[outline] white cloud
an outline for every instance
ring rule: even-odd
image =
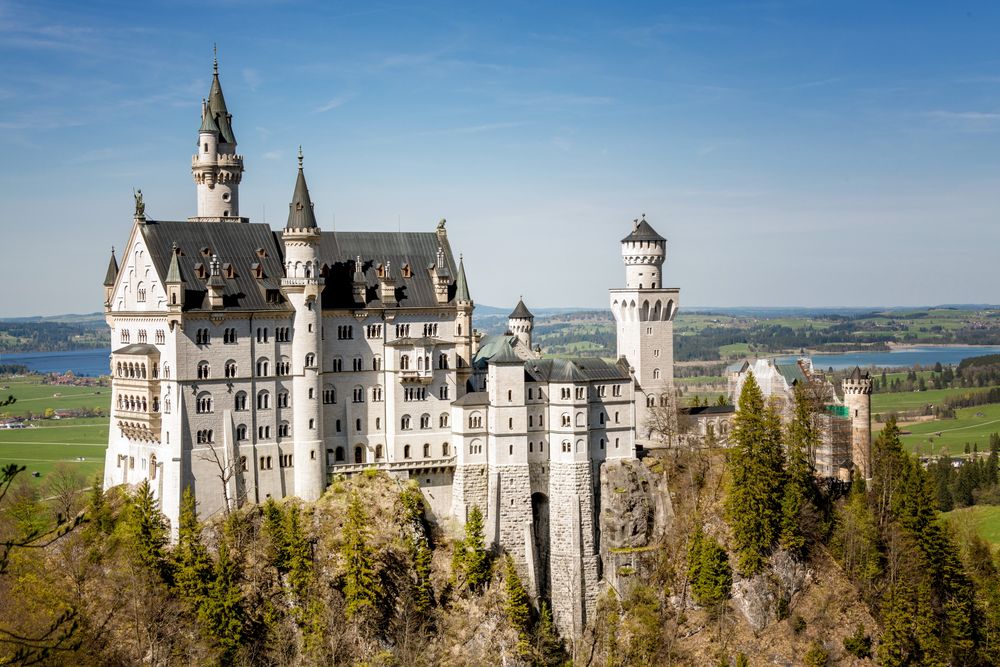
[[[342,106],[356,97],[355,93],[348,93],[346,94],[335,97],[325,104],[313,110],[313,113],[324,113]]]

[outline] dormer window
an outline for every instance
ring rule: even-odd
[[[264,258],[268,256],[264,248],[260,247],[256,249],[256,253],[258,257]]]
[[[223,274],[227,279],[232,279],[236,278],[235,268],[232,263],[224,263],[222,267]]]
[[[258,262],[253,262],[250,266],[251,270],[253,274],[256,279],[263,279],[265,276],[262,264]]]
[[[382,263],[377,266],[377,275],[380,279],[385,277],[385,267]]]
[[[405,264],[402,268],[402,277],[407,278],[412,278],[412,270],[409,264]]]
[[[203,263],[199,262],[194,264],[194,268],[196,275],[199,279],[203,279],[207,278],[207,271],[206,267]]]
[[[207,246],[203,247],[202,247],[200,251],[203,256],[211,256],[212,254],[211,248]]]

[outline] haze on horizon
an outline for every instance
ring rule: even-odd
[[[681,305],[810,307],[995,303],[1000,136],[1000,58],[994,53],[1000,7],[987,2],[876,4],[853,1],[830,7],[804,2],[675,3],[666,14],[658,3],[631,3],[628,7],[504,5],[268,2],[175,3],[0,2],[0,219],[5,237],[0,249],[0,317],[99,311],[109,247],[123,247],[132,221],[132,187],[142,188],[151,219],[184,219],[195,212],[195,190],[189,173],[202,99],[209,91],[213,42],[218,42],[222,82],[247,170],[241,189],[241,215],[283,226],[301,144],[318,219],[325,229],[428,230],[445,217],[454,250],[464,254],[474,300],[502,308],[523,296],[530,307],[606,308],[608,290],[624,281],[617,243],[641,212],[668,241],[667,283],[682,287]]]

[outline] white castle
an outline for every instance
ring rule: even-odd
[[[434,519],[463,524],[474,505],[486,516],[488,541],[512,554],[535,595],[551,599],[556,624],[564,634],[578,634],[594,612],[602,575],[599,552],[600,471],[606,461],[635,459],[638,448],[655,444],[648,417],[655,406],[673,404],[673,323],[680,291],[662,286],[666,241],[642,218],[622,241],[627,286],[611,290],[611,308],[617,323],[617,363],[593,359],[544,359],[531,345],[533,317],[521,300],[509,318],[509,334],[485,338],[473,331],[473,304],[462,259],[456,263],[443,220],[432,232],[321,232],[306,183],[301,154],[286,226],[279,232],[240,216],[239,187],[244,169],[216,66],[191,167],[197,190],[197,215],[185,221],[149,220],[138,194],[135,219],[119,266],[113,251],[105,282],[105,311],[112,334],[113,403],[104,487],[148,480],[164,512],[176,530],[182,491],[192,488],[204,518],[229,507],[290,496],[309,501],[319,498],[333,478],[373,468],[420,483]]]

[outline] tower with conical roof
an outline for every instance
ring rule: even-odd
[[[474,304],[470,294],[464,263],[464,258],[461,254],[455,282],[455,299],[456,311],[455,320],[457,364],[458,368],[457,379],[459,396],[465,393],[466,385],[471,375],[471,366],[474,349],[474,339],[472,327],[472,320]]]
[[[242,156],[236,153],[237,144],[232,125],[232,115],[228,112],[219,79],[217,57],[213,66],[213,78],[208,99],[203,100],[201,122],[198,133],[198,152],[192,157],[192,172],[197,191],[197,216],[191,220],[245,222],[239,215],[239,187],[244,169]]]
[[[106,272],[106,276],[103,284],[105,293],[105,310],[109,311],[111,307],[111,302],[119,271],[118,263],[115,254],[114,248],[112,246],[111,254],[108,267]]]
[[[322,445],[322,426],[320,394],[320,375],[322,367],[320,281],[319,256],[320,230],[317,224],[303,169],[303,157],[300,147],[298,171],[287,222],[282,234],[285,250],[285,275],[281,282],[281,291],[295,310],[291,335],[292,347],[291,370],[292,374],[293,446],[294,494],[307,501],[318,499],[325,487],[325,464]]]
[[[508,332],[516,336],[525,346],[529,350],[531,350],[531,338],[533,327],[533,321],[534,317],[523,302],[523,298],[520,298],[516,306],[508,318]]]
[[[666,239],[656,232],[643,216],[634,220],[632,232],[621,240],[621,252],[626,268],[626,287],[610,290],[611,308],[616,324],[618,358],[626,358],[633,372],[635,385],[635,415],[636,443],[645,447],[668,446],[673,443],[675,434],[662,432],[672,430],[676,424],[674,417],[675,403],[673,380],[673,320],[679,304],[679,289],[663,287],[663,266],[666,255]]]

